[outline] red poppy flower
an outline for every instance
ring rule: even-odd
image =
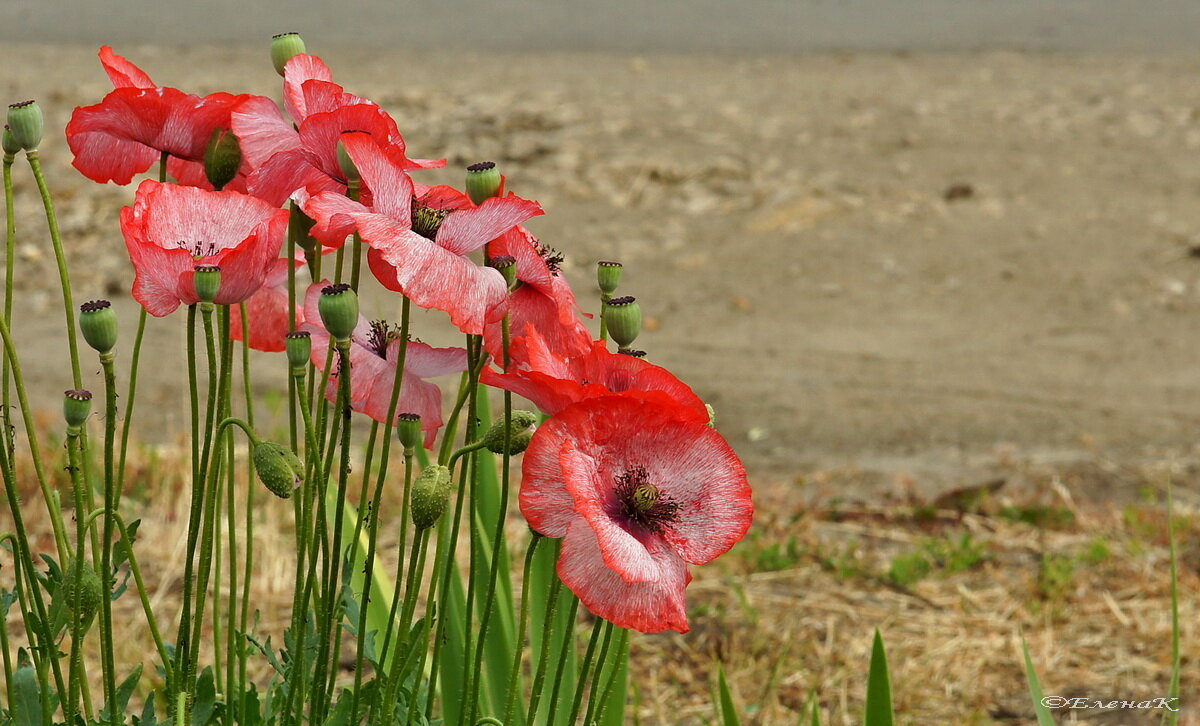
[[[296,326],[291,325],[288,289],[288,261],[286,257],[272,262],[261,287],[245,301],[247,314],[248,344],[251,348],[266,352],[277,352],[285,350],[285,335],[305,321],[302,300],[296,306]],[[241,307],[231,309],[231,340],[243,341]],[[303,260],[295,260],[291,263],[298,268],[303,266]]]
[[[370,192],[369,206],[335,193],[320,193],[305,201],[304,211],[317,222],[312,233],[337,240],[355,228],[368,247],[368,265],[382,285],[391,290],[402,292],[420,307],[446,311],[456,327],[470,334],[482,334],[489,313],[494,314],[506,298],[506,285],[498,271],[478,265],[464,256],[534,215],[542,214],[540,204],[511,195],[490,198],[476,207],[462,193],[447,187],[415,187],[399,157],[371,135],[360,133],[343,134],[342,142]]]
[[[691,579],[688,564],[704,564],[727,551],[746,534],[753,517],[751,493],[742,464],[722,436],[709,426],[680,418],[676,407],[613,396],[588,399],[565,409],[538,428],[524,456],[519,507],[532,528],[547,537],[564,538],[556,570],[562,580],[593,613],[619,626],[649,632],[688,631],[684,591]]]
[[[579,318],[577,302],[569,284],[558,269],[563,258],[556,251],[543,245],[524,226],[516,226],[488,244],[492,256],[510,256],[515,259],[517,278],[522,284],[513,291],[508,300],[509,330],[512,337],[531,327],[540,334],[547,346],[561,356],[584,355],[591,347],[591,336]],[[503,360],[503,344],[502,323],[494,313],[484,333],[484,345],[495,360]],[[513,351],[510,339],[510,356]]]
[[[216,93],[201,97],[168,87],[155,87],[146,73],[105,46],[100,53],[102,64],[116,88],[97,105],[76,108],[66,129],[68,143],[74,155],[73,165],[88,178],[101,183],[129,184],[134,176],[146,171],[159,161],[162,152],[169,153],[168,170],[180,183],[211,189],[203,170],[203,158],[214,128],[230,128],[230,115],[241,103],[257,97],[246,94]],[[244,189],[246,168],[244,164],[240,174],[226,189]]]
[[[679,417],[700,423],[708,423],[710,416],[704,402],[684,383],[666,369],[634,356],[610,352],[603,341],[593,341],[585,354],[564,357],[552,350],[538,332],[530,328],[525,335],[518,338],[520,357],[509,372],[500,372],[488,367],[481,373],[481,382],[515,393],[531,401],[544,413],[554,415],[573,404],[591,398],[614,395],[675,406]]]
[[[383,321],[370,321],[360,315],[358,324],[352,336],[350,351],[351,373],[350,392],[351,408],[381,423],[386,423],[399,357],[399,330]],[[440,388],[424,379],[464,371],[467,366],[466,351],[461,348],[435,348],[419,341],[409,341],[407,351],[402,386],[395,415],[414,413],[420,415],[422,429],[426,432],[425,447],[430,448],[442,423],[442,400]],[[310,286],[305,301],[305,324],[299,328],[310,332],[312,341],[312,363],[324,371],[330,336],[320,324],[318,305],[320,290],[330,283],[325,281]],[[336,402],[338,374],[335,370],[331,375],[326,392],[328,400]]]
[[[219,304],[239,303],[250,297],[263,283],[273,261],[278,258],[288,221],[288,212],[238,192],[216,192],[146,180],[137,189],[134,205],[121,210],[121,227],[136,274],[132,294],[150,314],[161,317],[173,312],[180,304],[190,305],[198,302],[193,281],[193,269],[196,264],[219,265],[222,271],[220,291],[216,299]]]

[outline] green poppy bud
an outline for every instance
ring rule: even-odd
[[[302,482],[304,474],[304,465],[288,447],[272,442],[260,442],[254,446],[253,461],[259,479],[273,494],[284,499],[289,498],[296,487]]]
[[[294,32],[287,32],[274,35],[271,42],[270,51],[271,59],[275,69],[279,75],[283,77],[286,63],[297,55],[305,53],[306,49],[304,42],[300,35]]]
[[[7,123],[16,144],[27,151],[33,151],[37,149],[42,138],[44,124],[42,111],[36,101],[31,100],[10,105],[8,109]]]
[[[336,341],[341,342],[349,340],[358,322],[359,307],[357,295],[350,285],[345,283],[339,283],[326,286],[322,289],[318,304],[319,315],[325,328]]]
[[[108,300],[95,300],[81,304],[79,320],[80,329],[85,340],[92,348],[102,355],[110,354],[115,347],[118,335],[118,323],[116,314]]]
[[[513,410],[511,419],[509,444],[507,448],[510,455],[523,452],[528,446],[533,435],[538,416],[534,412],[523,410]],[[486,448],[494,453],[500,454],[505,453],[505,423],[503,417],[499,417],[493,423],[484,436],[484,441]]]
[[[449,469],[441,465],[433,465],[424,469],[414,483],[411,494],[411,508],[413,522],[418,530],[426,529],[435,525],[445,511],[451,494],[451,478]]]
[[[6,156],[11,157],[15,156],[21,150],[21,146],[15,139],[9,126],[5,125],[2,134],[0,134],[0,146],[2,146],[3,152]]]
[[[337,159],[339,167],[346,179],[348,183],[357,183],[361,181],[361,176],[354,161],[350,156],[340,138],[337,144]],[[363,133],[361,132],[346,132],[349,133]]]
[[[513,290],[517,284],[517,266],[515,257],[505,255],[493,257],[488,261],[488,265],[500,271],[504,277],[509,290]]]
[[[632,296],[626,296],[612,299],[605,303],[603,312],[604,320],[609,334],[621,349],[628,348],[641,332],[642,320],[642,312],[640,306]]]
[[[304,370],[310,359],[312,345],[310,332],[306,330],[291,331],[285,335],[285,349],[288,361],[293,371]]]
[[[64,392],[63,414],[69,429],[78,429],[83,426],[91,411],[92,392],[85,390],[69,390]]]
[[[412,451],[422,444],[423,434],[421,427],[421,417],[414,413],[403,413],[398,415],[396,428],[398,439],[406,451]]]
[[[623,270],[623,266],[620,262],[606,261],[601,261],[597,263],[597,278],[598,286],[603,293],[610,294],[616,290],[620,282]]]
[[[487,199],[498,195],[503,181],[500,173],[494,162],[486,161],[473,164],[467,167],[466,188],[468,195],[474,204],[478,205]]]
[[[197,296],[201,302],[210,303],[214,302],[220,291],[221,277],[221,268],[217,265],[204,264],[194,266],[194,282]]]
[[[81,623],[85,630],[101,607],[103,594],[103,585],[95,569],[83,558],[81,562],[68,562],[61,585],[67,613]],[[78,566],[79,572],[75,572]]]
[[[216,190],[221,190],[236,177],[242,162],[242,154],[237,137],[228,129],[219,127],[214,129],[205,152],[204,161],[205,174],[208,180]]]

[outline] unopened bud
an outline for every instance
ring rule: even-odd
[[[322,289],[318,304],[319,315],[325,328],[336,341],[341,342],[349,340],[358,322],[359,307],[357,295],[350,285],[345,283],[339,283],[326,286]]]
[[[468,195],[474,204],[478,205],[487,199],[497,195],[502,184],[502,177],[494,162],[486,161],[473,164],[467,167],[466,188]]]
[[[407,452],[414,450],[422,444],[423,434],[421,427],[421,417],[414,413],[403,413],[398,415],[396,427],[398,439]]]
[[[433,465],[424,469],[414,483],[411,495],[411,507],[413,522],[418,530],[426,529],[435,525],[445,511],[451,494],[451,478],[449,469],[441,465]]]
[[[275,69],[279,75],[283,76],[287,62],[297,55],[302,54],[306,52],[304,41],[298,33],[292,32],[278,34],[272,37],[270,49],[271,59]]]
[[[210,184],[218,191],[222,189],[235,178],[242,163],[242,154],[238,138],[228,129],[219,127],[214,129],[205,152],[204,163],[205,174]]]
[[[306,330],[288,332],[285,336],[285,351],[292,371],[304,370],[310,359],[312,345],[310,332]]]
[[[92,348],[102,355],[110,354],[115,347],[118,336],[118,323],[116,314],[108,300],[95,300],[81,304],[79,320],[80,329],[85,340]]]
[[[83,426],[91,411],[92,392],[85,390],[69,390],[64,392],[63,414],[69,429],[78,429]]]
[[[13,135],[9,126],[5,125],[2,134],[0,134],[0,146],[2,146],[3,152],[6,156],[11,157],[18,153],[22,148]]]
[[[101,606],[103,595],[103,586],[97,572],[84,557],[80,562],[68,561],[61,585],[67,613],[86,630]]]
[[[523,410],[513,410],[511,414],[511,420],[508,426],[509,431],[508,446],[505,446],[505,433],[506,425],[503,417],[497,418],[485,434],[484,441],[486,448],[494,453],[503,454],[507,447],[507,453],[513,455],[523,452],[528,446],[533,435],[538,416],[534,412]]]
[[[194,283],[197,296],[201,302],[210,303],[214,302],[220,291],[221,279],[221,269],[218,265],[206,264],[194,265]]]
[[[621,279],[623,268],[622,264],[618,262],[608,261],[601,261],[597,263],[597,280],[598,286],[603,293],[610,294],[614,292],[617,288]]]
[[[44,121],[42,111],[36,101],[31,100],[10,105],[8,109],[7,123],[16,144],[27,151],[32,151],[37,149],[42,138]]]
[[[603,312],[604,320],[608,333],[620,348],[624,349],[629,347],[641,332],[642,322],[642,310],[634,297],[627,296],[611,299],[605,303]]]
[[[258,477],[268,490],[280,498],[287,499],[303,480],[305,466],[289,448],[273,442],[260,442],[254,446],[253,461]]]

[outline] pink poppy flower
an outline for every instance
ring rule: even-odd
[[[524,226],[516,226],[488,244],[492,256],[512,256],[516,262],[517,278],[522,284],[513,291],[508,300],[510,339],[510,356],[513,352],[511,337],[529,328],[537,331],[550,349],[562,356],[584,355],[591,347],[591,336],[579,318],[577,302],[569,284],[559,271],[562,258],[556,251],[543,245]],[[503,338],[501,317],[494,314],[484,333],[484,345],[495,360],[503,360]]]
[[[520,356],[507,373],[486,367],[481,374],[481,382],[519,395],[531,401],[544,413],[554,415],[571,405],[590,398],[615,395],[675,406],[679,417],[700,423],[707,423],[710,417],[704,402],[684,383],[666,369],[634,356],[610,352],[603,341],[590,341],[586,353],[565,357],[550,348],[543,336],[531,327],[518,339]]]
[[[751,493],[742,464],[723,437],[708,425],[680,418],[676,407],[611,396],[589,399],[562,410],[538,429],[524,455],[519,507],[533,529],[546,536],[564,539],[556,570],[562,580],[593,613],[619,626],[646,632],[688,631],[684,590],[691,579],[688,564],[704,564],[727,551],[746,534],[753,518]]]
[[[398,329],[381,320],[370,321],[361,315],[351,339],[350,356],[351,367],[350,397],[351,409],[364,414],[376,421],[386,423],[397,367],[401,342]],[[405,361],[404,374],[396,414],[415,413],[421,417],[421,427],[426,433],[425,448],[432,447],[438,430],[443,423],[441,390],[436,385],[423,379],[461,372],[467,368],[466,350],[459,348],[435,348],[419,341],[409,341]],[[298,329],[309,331],[312,341],[312,362],[323,372],[329,345],[329,335],[320,324],[318,305],[321,289],[330,283],[324,281],[310,286],[305,299],[305,323]],[[335,370],[331,375],[326,392],[328,400],[337,401],[338,374]]]
[[[216,93],[201,97],[168,87],[156,87],[146,73],[105,46],[100,53],[102,64],[116,88],[97,105],[76,108],[66,128],[68,143],[74,155],[73,165],[88,178],[101,183],[129,184],[135,175],[145,172],[158,162],[163,151],[169,154],[167,171],[181,183],[211,189],[203,170],[203,157],[214,129],[230,127],[230,114],[241,104],[256,97],[246,94]],[[247,167],[244,162],[238,177],[225,188],[244,191]]]
[[[237,192],[216,192],[146,180],[138,186],[133,207],[122,208],[120,224],[136,274],[132,294],[152,316],[170,315],[180,304],[190,305],[198,302],[193,279],[193,267],[198,264],[219,265],[222,272],[217,304],[233,304],[246,300],[261,286],[274,260],[278,258],[288,221],[288,211],[272,207],[259,200]]]
[[[245,104],[233,117],[233,129],[242,144],[243,152],[254,171],[249,181],[250,192],[274,204],[281,204],[299,190],[312,195],[326,190],[346,193],[346,180],[337,161],[337,140],[342,133],[354,130],[367,132],[391,148],[407,169],[444,167],[444,160],[408,159],[405,155],[405,143],[394,120],[374,103],[349,93],[332,81],[332,73],[319,57],[302,54],[291,58],[285,67],[284,84],[285,107],[297,125],[294,129],[274,103],[264,99]]]
[[[507,298],[504,279],[496,270],[479,266],[465,255],[531,217],[542,214],[540,204],[511,195],[490,198],[477,207],[461,193],[448,187],[415,187],[398,157],[371,135],[360,133],[343,134],[342,142],[370,192],[370,205],[352,201],[337,193],[319,193],[305,201],[304,211],[315,220],[314,235],[343,236],[355,228],[368,247],[368,265],[383,287],[406,294],[417,306],[447,311],[453,324],[468,334],[482,334],[488,315],[504,314],[501,306]]]

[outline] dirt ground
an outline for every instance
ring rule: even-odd
[[[929,489],[971,482],[1011,456],[1053,461],[1098,457],[1119,462],[1170,455],[1191,458],[1200,411],[1200,92],[1197,57],[991,52],[771,56],[550,54],[464,56],[456,52],[325,52],[339,82],[393,111],[415,156],[448,158],[451,171],[424,174],[423,181],[459,183],[459,168],[483,158],[500,163],[517,193],[542,201],[549,214],[532,225],[543,241],[565,253],[565,269],[586,309],[595,308],[592,268],[597,259],[621,259],[628,270],[622,291],[639,297],[650,319],[641,344],[716,407],[719,425],[758,476],[786,479],[820,467],[849,465],[910,478]],[[45,107],[49,132],[43,146],[70,256],[77,300],[111,296],[124,317],[122,356],[128,355],[137,305],[127,294],[133,276],[116,221],[133,188],[95,185],[73,170],[61,130],[74,106],[96,103],[110,87],[90,47],[5,45],[0,86],[9,102],[37,97]],[[19,176],[18,331],[25,341],[21,353],[38,400],[51,409],[69,382],[53,258],[28,169]],[[203,93],[221,90],[278,95],[279,84],[262,49],[122,47],[160,83]],[[140,431],[184,431],[182,313],[151,324]],[[422,338],[437,341],[440,318],[422,318]]]

